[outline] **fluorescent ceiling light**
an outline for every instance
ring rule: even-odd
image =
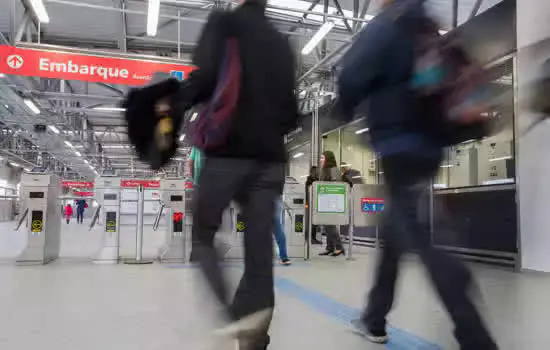
[[[40,110],[32,100],[28,99],[24,99],[24,102],[27,107],[35,114],[40,114]]]
[[[198,117],[198,113],[196,112],[194,113],[193,113],[190,119],[190,122],[196,121],[194,120]]]
[[[302,50],[302,55],[306,55],[310,54],[313,50],[319,43],[330,31],[334,26],[334,22],[330,21],[325,23],[324,23],[318,31],[310,40],[304,47]]]
[[[0,78],[4,78],[5,76],[5,74],[1,73],[0,74]]]
[[[294,158],[298,158],[303,156],[305,154],[302,152],[300,152],[296,154],[292,157]]]
[[[184,141],[186,135],[184,134],[182,134],[179,139],[180,142]]]
[[[74,147],[71,142],[67,141],[64,141],[64,142],[68,147],[73,148],[74,148]]]
[[[109,144],[101,146],[105,149],[129,149],[130,147],[130,145],[118,144]]]
[[[455,166],[452,164],[448,164],[446,165],[442,165],[439,167],[444,168],[451,168]]]
[[[89,165],[89,161],[88,160],[84,160],[84,164],[85,162],[88,166]]]
[[[362,178],[362,176],[360,175],[356,175],[358,176],[354,176],[351,178],[355,179]]]
[[[514,158],[511,156],[505,156],[501,157],[489,159],[489,161],[493,162],[496,161],[504,160],[508,160]]]
[[[58,134],[60,133],[60,130],[56,127],[52,125],[49,125],[48,127],[53,133]]]
[[[365,132],[368,132],[369,130],[369,128],[365,128],[355,131],[355,134],[361,134]]]
[[[106,111],[119,112],[123,112],[127,110],[125,108],[117,107],[94,107],[93,110],[100,111]]]
[[[80,157],[83,155],[79,152],[77,151],[73,152],[79,157]]]
[[[24,169],[26,172],[30,172],[32,170],[29,168],[24,168]]]
[[[9,161],[11,162],[8,162],[9,164],[15,167],[21,167],[19,168],[23,167],[19,164],[14,162]]]
[[[34,13],[38,19],[40,23],[49,23],[50,20],[44,4],[42,0],[29,0],[31,6]]]
[[[157,29],[159,20],[160,8],[160,0],[149,0],[148,3],[147,26],[147,35],[150,36],[155,36],[157,33]]]

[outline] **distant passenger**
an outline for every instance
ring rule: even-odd
[[[272,235],[276,202],[282,194],[285,178],[286,149],[284,143],[284,136],[297,127],[298,115],[297,100],[295,94],[295,57],[289,42],[265,16],[266,0],[247,0],[232,12],[213,11],[205,26],[194,53],[193,63],[198,68],[190,74],[181,91],[182,103],[189,105],[205,104],[215,92],[227,38],[232,37],[237,39],[242,72],[241,85],[238,102],[226,144],[213,150],[202,149],[206,158],[199,177],[193,207],[193,252],[198,258],[209,285],[219,300],[226,308],[229,325],[218,332],[235,338],[240,350],[265,350],[270,340],[268,333],[274,306],[273,247]],[[229,286],[225,283],[214,244],[214,237],[221,223],[223,213],[233,199],[239,203],[246,226],[244,235],[245,265],[244,274],[231,303]]]
[[[462,350],[495,350],[497,347],[467,291],[474,283],[471,273],[460,261],[442,251],[432,247],[429,228],[419,222],[418,202],[429,187],[431,179],[437,174],[442,156],[442,143],[440,137],[444,132],[426,120],[442,120],[446,112],[439,104],[421,105],[412,85],[416,54],[419,45],[414,41],[418,35],[439,38],[437,25],[427,16],[423,0],[385,0],[385,9],[368,24],[345,56],[339,80],[339,103],[344,116],[351,121],[355,110],[365,99],[370,133],[370,142],[377,153],[381,154],[381,160],[389,202],[383,224],[384,250],[380,256],[374,284],[370,292],[366,309],[354,326],[372,342],[383,343],[388,341],[386,318],[393,305],[399,263],[403,254],[409,251],[416,251],[425,265],[432,281],[455,325],[455,336]]]
[[[335,225],[324,225],[326,232],[327,242],[325,251],[320,253],[321,256],[331,256],[335,257],[346,254],[341,240],[340,232]],[[321,170],[320,181],[340,181],[341,176],[339,171],[334,153],[328,150],[321,155]]]
[[[86,201],[82,199],[76,201],[77,213],[77,223],[82,224],[83,222],[84,212],[87,207]]]
[[[352,168],[351,165],[345,162],[342,162],[341,165],[342,176],[342,180],[350,184],[350,186],[353,186],[353,184],[363,184],[363,179],[359,170],[355,169]]]
[[[69,204],[68,203],[65,207],[65,216],[67,224],[71,223],[70,222],[71,217],[73,213],[73,209],[71,205]]]
[[[193,180],[193,183],[195,187],[198,185],[198,181],[200,172],[203,166],[204,157],[201,150],[196,147],[192,147],[191,154],[190,152],[188,164],[189,170],[189,171]]]
[[[274,228],[273,232],[279,251],[280,265],[290,265],[291,262],[288,256],[287,245],[286,240],[286,236],[282,219],[284,215],[284,204],[281,198],[277,201],[274,218]]]

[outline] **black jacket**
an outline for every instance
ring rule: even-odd
[[[425,116],[419,110],[415,96],[410,86],[415,58],[415,42],[413,33],[435,25],[425,12],[422,0],[396,0],[370,22],[344,57],[343,68],[339,78],[339,107],[342,112],[340,116],[349,121],[353,116],[354,110],[358,107],[366,107],[367,123],[369,127],[370,140],[376,151],[384,156],[402,153],[416,153],[431,154],[439,152],[439,146],[432,141],[423,128]]]
[[[270,23],[264,13],[264,9],[260,4],[246,3],[236,10],[229,12],[213,12],[204,29],[195,52],[193,60],[198,69],[190,74],[181,95],[194,105],[207,102],[215,89],[227,38],[235,36],[238,40],[242,71],[242,84],[236,113],[233,118],[233,122],[227,146],[221,149],[206,152],[206,156],[251,159],[263,161],[282,162],[286,161],[286,152],[284,144],[284,135],[297,127],[298,117],[297,101],[295,95],[295,58],[287,39]]]

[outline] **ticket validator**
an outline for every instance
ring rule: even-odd
[[[58,197],[60,194],[60,181],[58,177],[52,174],[38,173],[23,173],[21,180],[21,198],[23,201],[23,214],[19,220],[18,229],[25,219],[27,223],[26,228],[27,243],[22,252],[16,259],[16,263],[27,264],[46,264],[58,258],[59,257],[61,234],[61,216],[60,207],[58,203]]]
[[[305,188],[304,184],[299,183],[293,178],[287,177],[285,181],[283,193],[283,210],[284,226],[287,237],[287,248],[289,257],[300,258],[304,258],[305,230]]]
[[[103,235],[101,246],[97,253],[92,258],[95,263],[119,263],[120,233],[120,204],[121,180],[119,177],[102,175],[95,180],[95,189],[96,199],[100,205],[96,210],[91,227],[93,227],[98,220],[101,224]]]
[[[163,204],[163,209],[167,214],[165,218],[167,223],[165,243],[161,249],[159,256],[161,262],[185,262],[186,260],[188,247],[190,247],[190,221],[190,216],[186,214],[186,204],[190,199],[186,191],[186,181],[183,179],[163,179],[161,182],[161,200]],[[161,220],[162,210],[155,221],[155,230],[158,226],[158,221]]]

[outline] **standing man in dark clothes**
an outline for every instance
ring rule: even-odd
[[[471,272],[459,261],[442,251],[432,248],[429,229],[418,222],[418,204],[421,196],[428,187],[432,178],[437,172],[442,157],[442,148],[424,122],[428,118],[417,110],[418,103],[410,86],[415,59],[414,35],[417,30],[431,30],[437,36],[437,27],[426,14],[422,0],[386,0],[383,12],[367,25],[344,59],[344,66],[339,79],[339,92],[342,115],[351,120],[355,108],[368,97],[367,111],[372,147],[380,154],[389,200],[383,231],[385,246],[380,258],[374,284],[368,298],[368,305],[361,318],[354,326],[370,340],[379,343],[387,342],[386,317],[393,305],[399,261],[404,252],[414,249],[419,254],[440,297],[455,325],[455,336],[462,350],[496,350],[497,346],[492,339],[478,311],[466,292],[473,283]]]
[[[77,223],[82,224],[83,222],[84,213],[86,206],[86,201],[82,199],[76,201],[77,217]]]
[[[297,101],[294,93],[295,85],[295,58],[287,39],[271,24],[265,14],[266,0],[246,0],[232,12],[213,12],[203,31],[194,55],[194,63],[198,68],[182,86],[181,97],[183,102],[193,105],[208,101],[215,89],[227,38],[237,38],[242,70],[242,78],[239,99],[227,143],[219,149],[204,151],[206,159],[199,177],[193,212],[193,251],[199,261],[208,283],[218,299],[226,308],[229,325],[219,332],[235,338],[240,350],[265,350],[269,343],[268,330],[274,308],[274,289],[272,236],[274,220],[275,202],[282,194],[285,178],[286,151],[284,144],[284,136],[297,127],[298,117]],[[244,237],[245,257],[245,270],[232,303],[228,300],[229,292],[218,263],[218,255],[214,245],[214,236],[220,225],[223,211],[233,199],[239,203],[246,226]]]

